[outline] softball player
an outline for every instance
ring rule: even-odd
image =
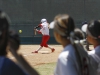
[[[96,71],[97,71],[97,75],[100,75],[100,21],[98,20],[93,20],[89,22],[87,26],[87,29],[85,30],[87,34],[87,41],[94,46],[94,49],[89,52],[89,54],[91,58],[92,64]]]
[[[83,75],[79,72],[81,72],[80,69],[80,67],[77,61],[76,52],[75,48],[73,46],[70,41],[69,36],[70,38],[70,33],[73,32],[74,32],[75,27],[73,19],[68,15],[67,14],[63,14],[61,15],[57,15],[55,18],[54,23],[55,21],[54,26],[54,34],[56,41],[62,45],[64,49],[63,49],[58,58],[57,64],[54,72],[54,75]]]
[[[40,24],[34,28],[36,32],[37,31],[39,34],[40,32],[43,36],[42,37],[42,41],[39,48],[33,52],[31,53],[38,53],[38,51],[44,47],[51,49],[52,53],[53,51],[54,53],[55,49],[51,47],[46,43],[48,42],[50,37],[49,32],[49,24],[46,19],[41,19],[41,24]],[[40,27],[40,28],[42,29],[38,30],[36,29]]]

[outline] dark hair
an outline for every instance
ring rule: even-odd
[[[87,30],[91,35],[92,37],[98,40],[99,40],[100,40],[100,21],[98,20],[93,20],[89,22],[88,25]],[[99,42],[100,42],[100,41],[99,41]]]
[[[0,55],[3,56],[1,55],[6,55],[7,54],[6,47],[7,49],[8,39],[8,32],[9,24],[8,17],[4,12],[0,11]]]
[[[79,28],[75,28],[74,32],[75,36],[75,38],[73,39],[77,40],[81,40],[85,39],[85,35],[84,34]]]
[[[54,23],[55,21],[54,26],[54,30],[56,30],[61,36],[65,37],[69,37],[71,32],[75,30],[74,29],[75,27],[73,18],[66,14],[60,14],[62,15],[57,15],[55,18]]]

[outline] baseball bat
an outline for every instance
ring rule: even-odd
[[[35,28],[34,31],[35,36],[37,34]]]

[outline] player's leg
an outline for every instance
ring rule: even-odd
[[[36,51],[38,51],[42,49],[44,47],[40,46]]]
[[[33,52],[31,53],[39,53],[37,52],[43,48],[43,44],[44,38],[42,35],[42,41],[39,48]]]
[[[46,35],[44,35],[43,45],[44,47],[48,47],[48,44],[47,43],[50,37]]]
[[[37,52],[43,48],[44,47],[40,46],[38,49],[31,53],[39,53]]]
[[[44,36],[44,40],[45,38],[44,43],[44,47],[51,49],[52,53],[53,51],[54,53],[55,49],[51,47],[47,44],[48,40],[49,42],[50,36]]]
[[[56,50],[48,45],[48,48],[51,49],[52,53],[53,52]]]

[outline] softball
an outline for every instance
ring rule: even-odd
[[[22,30],[19,30],[19,33],[22,33]]]

